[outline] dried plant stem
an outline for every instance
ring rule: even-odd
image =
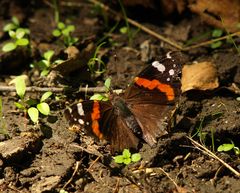
[[[61,87],[63,88],[55,87],[37,87],[33,86],[31,87],[26,87],[26,92],[45,92],[50,91],[54,93],[61,93],[73,90],[75,91],[77,90],[76,89]],[[104,87],[81,87],[76,91],[80,92],[87,93],[104,93],[106,92],[106,88]],[[16,88],[13,86],[0,86],[0,92],[16,92]],[[112,91],[115,93],[121,93],[124,91],[121,89],[117,89]]]
[[[212,152],[202,145],[197,142],[191,138],[187,136],[186,136],[192,143],[197,149],[205,153],[211,157],[218,160],[221,163],[231,171],[237,176],[240,177],[240,173],[233,168],[228,164],[221,159]]]
[[[226,39],[230,37],[232,37],[240,35],[240,31],[230,34],[228,34],[222,37],[214,39],[207,41],[194,45],[186,47],[181,48],[183,49],[181,50],[186,51],[196,48],[198,48],[204,46],[209,45],[215,42]]]

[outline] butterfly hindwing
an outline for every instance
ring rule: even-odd
[[[100,140],[104,139],[111,142],[112,148],[113,151],[117,151],[122,150],[125,148],[137,148],[139,141],[140,140],[136,137],[128,126],[127,119],[121,117],[116,109],[110,102],[100,101],[84,101],[73,105],[65,111],[65,116],[69,121],[70,125],[76,127],[81,131],[87,131],[87,133],[94,136]]]

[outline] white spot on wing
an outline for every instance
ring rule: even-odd
[[[84,123],[83,119],[78,119],[79,124],[83,125]]]
[[[167,58],[171,59],[172,58],[170,54],[172,53],[170,52],[169,51],[166,55]]]
[[[153,67],[157,68],[157,70],[163,73],[164,72],[166,68],[163,64],[159,63],[159,61],[154,61],[152,64]]]
[[[175,70],[171,69],[169,71],[170,76],[174,75],[174,71]]]
[[[78,113],[80,116],[84,116],[85,115],[84,112],[83,108],[82,103],[78,103],[77,106]]]
[[[170,81],[170,78],[167,78],[167,81]]]

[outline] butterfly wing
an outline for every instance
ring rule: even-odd
[[[102,101],[85,101],[73,105],[65,111],[65,117],[69,120],[69,124],[73,127],[75,127],[79,130],[87,131],[87,133],[91,134],[101,140],[106,139],[104,140],[110,141],[112,150],[115,151],[123,150],[125,148],[132,148],[136,149],[140,140],[135,136],[131,130],[127,125],[126,120],[117,113],[115,109],[109,101],[106,102]]]
[[[174,109],[174,105],[180,94],[180,89],[181,85],[180,82],[179,75],[181,71],[181,65],[177,61],[172,55],[168,53],[166,57],[159,61],[155,61],[141,72],[134,80],[134,83],[126,90],[125,95],[125,100],[127,104],[129,109],[130,109],[142,130],[143,139],[150,145],[153,146],[156,142],[156,138],[161,136],[167,133],[166,127],[170,112]]]

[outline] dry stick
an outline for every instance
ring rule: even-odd
[[[32,86],[34,87],[26,87],[26,92],[45,92],[50,91],[54,93],[63,93],[64,91],[71,90],[71,89],[67,88],[51,87],[38,87]],[[106,92],[106,88],[104,87],[80,87],[78,90],[78,92],[96,93],[104,93]],[[16,92],[16,88],[13,86],[0,86],[0,92]],[[121,93],[124,91],[121,89],[117,89],[112,91],[115,93]]]
[[[81,162],[82,161],[77,161],[76,164],[74,171],[71,177],[63,187],[62,189],[66,189],[64,188],[69,184],[70,184],[73,179],[73,178],[78,170],[79,166]]]
[[[145,32],[155,37],[160,40],[169,44],[178,49],[182,50],[182,47],[176,43],[169,39],[168,39],[161,35],[144,26],[137,22],[129,18],[126,18],[128,23],[129,23]],[[90,0],[88,1],[94,4],[98,5],[106,11],[111,12],[109,13],[116,15],[114,16],[121,17],[123,19],[125,19],[122,15],[114,11],[107,6],[100,2],[96,0]]]
[[[220,162],[231,171],[236,175],[239,177],[240,177],[240,173],[233,168],[228,164],[221,159],[212,152],[205,147],[200,144],[191,138],[187,136],[186,136],[193,144],[194,145],[201,151],[206,153],[210,156],[216,159]]]
[[[91,162],[91,164],[87,170],[88,173],[92,167],[101,157],[102,156],[98,156],[93,162],[92,164]]]
[[[211,44],[215,42],[229,38],[230,36],[232,37],[240,35],[240,31],[230,34],[228,34],[222,37],[214,39],[207,41],[194,45],[186,47],[183,47],[182,49],[183,51],[187,51],[192,49],[204,46]]]

